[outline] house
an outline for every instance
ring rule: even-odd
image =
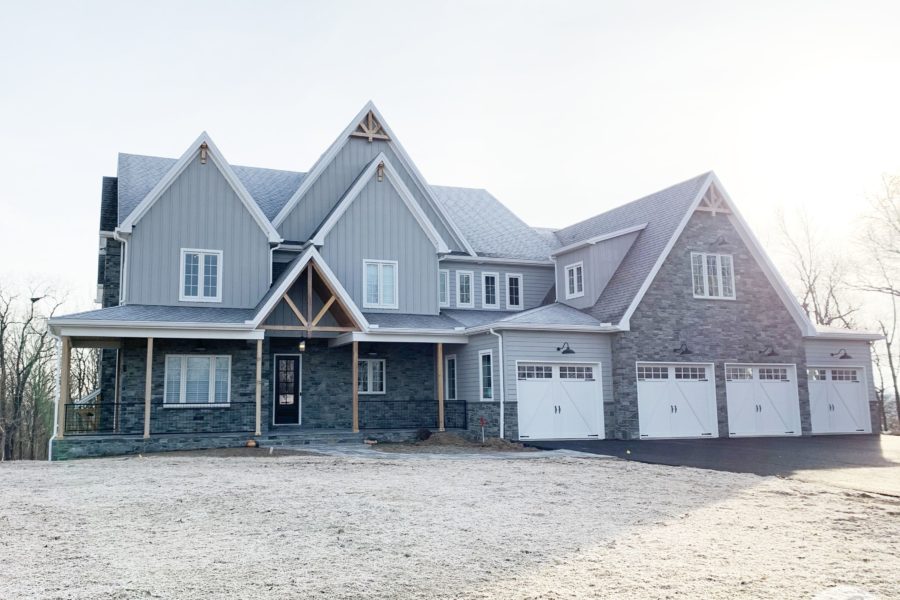
[[[237,445],[253,437],[263,443],[301,443],[314,439],[397,439],[421,427],[522,440],[816,435],[832,433],[870,433],[877,422],[869,344],[877,335],[815,328],[793,296],[714,173],[706,173],[560,230],[529,227],[485,190],[434,186],[427,183],[377,108],[369,102],[306,174],[231,165],[205,132],[178,159],[119,154],[117,177],[103,179],[97,310],[52,318],[50,328],[61,339],[61,385],[53,453],[58,458],[159,449]],[[87,399],[69,399],[67,372],[72,347],[103,348],[99,391]]]

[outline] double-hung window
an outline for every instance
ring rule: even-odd
[[[457,364],[455,355],[449,355],[446,358],[445,378],[446,376],[446,400],[457,400]]]
[[[456,271],[457,295],[457,307],[464,308],[470,308],[474,307],[473,272],[469,271]]]
[[[565,267],[565,280],[566,298],[570,299],[584,296],[583,266],[583,262],[578,262]]]
[[[450,289],[449,270],[439,270],[439,307],[446,307],[450,306]]]
[[[691,252],[693,294],[695,298],[710,298],[735,299],[733,260],[731,255]]]
[[[191,405],[228,405],[230,400],[231,358],[227,355],[166,355],[165,363],[164,404],[168,406]]]
[[[221,287],[222,251],[210,250],[181,249],[181,282],[179,298],[182,301],[205,302],[222,302]]]
[[[375,260],[363,260],[365,293],[363,304],[364,308],[379,308],[398,309],[398,261]]]
[[[522,286],[523,278],[521,274],[506,274],[506,306],[507,310],[519,310],[523,308],[522,300],[523,290]]]
[[[482,273],[482,307],[488,309],[499,308],[499,292],[498,287],[499,273]]]
[[[480,392],[480,397],[482,401],[489,401],[493,399],[493,378],[492,353],[491,349],[479,352],[479,370]]]
[[[385,394],[385,359],[363,359],[358,361],[358,390],[360,394]]]

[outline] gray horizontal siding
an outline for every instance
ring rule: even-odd
[[[817,340],[805,340],[804,345],[806,353],[806,364],[808,368],[817,367],[863,367],[865,374],[867,391],[872,419],[872,432],[880,432],[880,420],[875,389],[875,380],[871,358],[870,343],[863,341]],[[840,359],[829,355],[841,349],[845,349],[852,359]]]
[[[558,300],[576,308],[583,309],[592,307],[600,296],[640,232],[634,232],[579,249],[557,256],[556,288],[558,292]],[[565,274],[565,266],[583,261],[584,296],[567,300],[565,296],[566,289]]]
[[[456,295],[457,288],[456,277],[456,271],[473,271],[475,297],[473,309],[483,310],[482,297],[482,273],[499,273],[499,310],[507,310],[506,297],[506,274],[521,274],[523,278],[523,292],[524,309],[534,308],[541,305],[544,298],[553,285],[554,271],[552,266],[545,267],[525,265],[481,264],[456,261],[444,261],[440,263],[440,269],[449,271],[450,285],[450,305],[446,308],[464,308],[457,306]]]
[[[444,356],[456,355],[457,361],[457,401],[480,402],[479,352],[485,350],[492,350],[493,356],[495,395],[494,400],[499,400],[499,367],[498,340],[496,336],[489,334],[484,334],[470,337],[468,344],[460,345],[446,345],[444,349]]]
[[[216,166],[210,161],[204,166],[196,158],[161,196],[134,228],[131,238],[127,244],[126,301],[130,304],[198,306],[212,306],[228,308],[253,308],[267,290],[270,258],[268,238]],[[220,269],[220,284],[222,288],[222,303],[195,303],[179,301],[182,248],[221,250],[223,254]]]

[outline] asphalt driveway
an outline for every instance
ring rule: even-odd
[[[900,497],[900,436],[832,436],[789,438],[725,438],[694,440],[659,440],[627,441],[613,440],[534,442],[529,445],[545,449],[565,449],[656,464],[693,467],[713,470],[783,477],[829,484],[856,490],[885,494]]]

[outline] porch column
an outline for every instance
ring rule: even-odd
[[[256,404],[255,415],[256,424],[255,429],[255,436],[261,436],[261,392],[262,360],[263,340],[257,340],[256,357],[256,374],[255,397]]]
[[[359,432],[358,391],[358,342],[353,340],[352,345],[352,428],[353,432]]]
[[[61,355],[59,391],[57,425],[56,437],[61,440],[64,436],[65,428],[66,406],[70,400],[70,388],[69,384],[70,374],[71,338],[64,335],[61,339],[62,346],[61,351]]]
[[[148,336],[147,341],[145,380],[145,399],[144,422],[144,431],[143,438],[150,438],[151,401],[152,395],[152,370],[153,352],[154,338]]]
[[[438,410],[438,430],[442,432],[445,428],[444,386],[443,359],[443,344],[438,342],[437,347],[436,361],[437,359],[437,388]]]

